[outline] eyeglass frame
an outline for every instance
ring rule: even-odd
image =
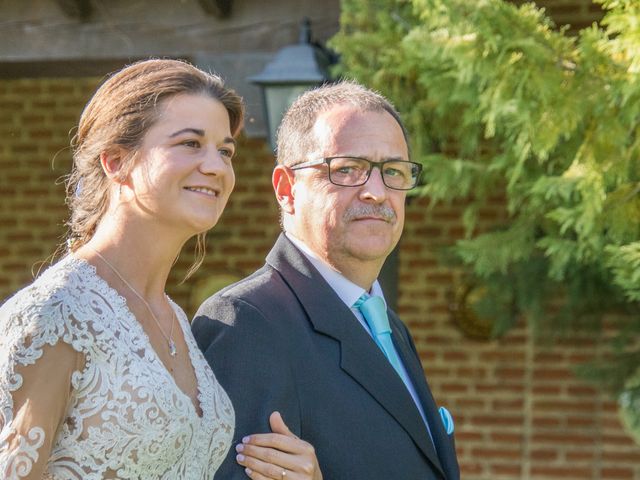
[[[343,187],[358,187],[366,184],[370,178],[373,168],[377,167],[380,171],[383,184],[388,188],[399,191],[408,191],[417,187],[419,182],[421,173],[423,168],[422,164],[408,160],[394,159],[389,159],[378,162],[373,161],[367,158],[347,155],[337,155],[339,156],[325,157],[316,160],[312,160],[286,167],[292,170],[297,170],[326,164],[329,168],[327,173],[330,183]],[[367,161],[370,167],[364,180],[360,183],[352,185],[346,185],[335,183],[331,178],[330,162],[338,158],[342,159],[349,158]],[[404,162],[409,163],[418,168],[415,184],[408,188],[399,188],[390,186],[386,183],[384,174],[382,169],[384,165],[392,162]]]

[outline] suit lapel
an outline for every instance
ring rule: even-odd
[[[316,270],[285,236],[281,235],[267,258],[267,262],[281,274],[304,308],[315,330],[333,338],[340,343],[341,353],[341,368],[365,389],[407,432],[419,448],[438,471],[443,472],[438,457],[422,419],[411,397],[404,384],[384,355],[344,304]],[[410,374],[415,383],[415,370],[410,368]],[[407,363],[407,352],[405,351],[402,358]],[[405,365],[416,364],[414,359]]]
[[[394,344],[405,366],[422,404],[432,437],[437,449],[439,459],[443,468],[447,474],[445,478],[459,478],[459,469],[455,452],[455,447],[451,438],[446,432],[435,401],[427,384],[422,366],[417,358],[413,348],[399,327],[400,321],[393,311],[388,310]]]

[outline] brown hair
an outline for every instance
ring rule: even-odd
[[[74,251],[89,241],[108,207],[110,183],[100,165],[100,154],[116,146],[124,148],[130,154],[123,160],[122,177],[126,176],[135,159],[135,154],[145,134],[158,118],[160,102],[178,94],[200,94],[209,96],[221,102],[228,112],[232,135],[236,135],[242,127],[244,109],[241,97],[226,87],[220,77],[203,71],[185,61],[164,59],[149,59],[132,64],[110,76],[98,89],[85,107],[81,115],[77,132],[71,143],[73,154],[73,168],[67,179],[67,200],[70,210],[68,242],[70,249]],[[189,271],[188,276],[201,264],[204,256],[204,233],[198,235],[196,261]]]
[[[311,132],[318,115],[338,105],[349,105],[366,112],[379,112],[386,111],[395,119],[401,128],[406,142],[408,137],[406,130],[395,107],[385,98],[378,93],[352,81],[342,81],[337,83],[324,85],[306,92],[298,98],[294,102],[285,114],[278,130],[277,141],[277,160],[278,164],[289,166],[308,160],[306,156],[317,147],[317,140]]]

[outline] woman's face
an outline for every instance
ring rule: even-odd
[[[228,113],[222,103],[206,95],[180,94],[163,100],[159,106],[160,114],[157,120],[144,136],[126,184],[128,204],[132,206],[137,215],[166,227],[173,233],[181,232],[189,236],[208,230],[217,223],[235,183],[235,178],[231,160],[235,152],[236,144],[231,133]]]

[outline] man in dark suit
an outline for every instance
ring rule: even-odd
[[[265,266],[246,279],[219,292],[201,306],[192,325],[195,337],[223,387],[231,397],[236,413],[236,441],[255,431],[269,432],[268,416],[277,409],[293,432],[314,446],[325,480],[459,479],[459,471],[453,438],[453,422],[446,409],[437,409],[409,332],[393,311],[387,309],[377,278],[384,261],[396,245],[403,229],[406,191],[416,186],[421,166],[410,161],[405,131],[393,106],[383,97],[355,83],[344,82],[307,92],[294,103],[284,117],[278,136],[278,163],[273,172],[273,185],[281,210],[283,233],[267,257]],[[237,453],[259,463],[263,451],[255,445],[244,445],[231,452],[215,478],[228,479],[247,478],[235,458]],[[284,468],[272,478],[291,479],[296,475]]]

